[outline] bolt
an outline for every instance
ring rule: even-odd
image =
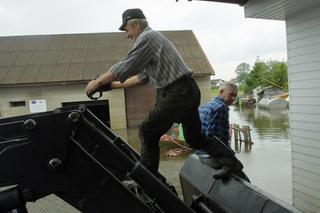
[[[49,165],[52,169],[56,170],[60,168],[62,165],[62,161],[58,158],[54,158],[49,161]]]
[[[81,113],[85,112],[86,108],[87,107],[83,104],[80,104],[78,109]]]
[[[68,117],[68,119],[75,123],[79,121],[80,115],[78,112],[71,112]]]
[[[29,131],[33,130],[36,126],[37,125],[36,121],[32,119],[29,119],[25,121],[24,124],[25,129]]]

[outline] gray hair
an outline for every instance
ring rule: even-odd
[[[145,19],[132,19],[128,21],[127,24],[128,25],[138,24],[141,28],[141,29],[145,30],[144,29],[149,26],[148,21]]]
[[[228,82],[225,82],[220,86],[219,91],[226,90],[226,89],[230,89],[234,91],[234,92],[238,92],[238,89],[236,84],[230,81],[226,81]]]

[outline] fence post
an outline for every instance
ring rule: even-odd
[[[241,151],[242,142],[243,142],[241,135],[242,129],[241,130],[240,125],[237,124],[237,127],[239,135],[239,139],[240,151]]]
[[[234,130],[234,139],[235,145],[234,145],[236,153],[237,152],[239,152],[238,135],[238,131],[237,124],[233,124]]]
[[[248,128],[248,133],[249,147],[249,152],[251,152],[252,147],[253,143],[251,137],[251,130],[249,126]]]

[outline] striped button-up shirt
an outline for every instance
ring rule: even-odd
[[[117,80],[123,82],[128,78],[134,75],[138,74],[140,80],[144,82],[147,78],[155,88],[163,88],[167,86],[171,83],[185,75],[191,75],[191,69],[186,65],[178,51],[170,41],[162,34],[147,27],[137,38],[132,49],[130,51],[123,59],[116,64],[112,66],[111,70]]]
[[[224,101],[222,97],[218,96],[212,100],[203,106],[202,105],[199,109],[199,113],[201,121],[202,129],[202,133],[208,137],[212,137],[215,136],[217,137],[223,142],[227,145],[229,144],[229,117],[228,112],[229,114],[229,108]]]

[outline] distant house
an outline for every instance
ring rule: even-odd
[[[281,20],[286,22],[287,47],[288,57],[288,76],[290,100],[290,131],[292,147],[292,155],[293,205],[304,212],[320,212],[320,112],[320,27],[320,0],[210,0],[219,2],[236,3],[244,6],[245,16],[251,18]]]
[[[125,56],[132,46],[132,42],[127,39],[124,33],[94,33],[88,34],[42,35],[0,37],[0,117],[5,117],[26,114],[40,110],[52,110],[58,107],[79,103],[94,104],[100,104],[106,111],[110,119],[112,128],[123,128],[135,126],[145,117],[154,104],[154,89],[149,85],[139,86],[135,88],[114,90],[105,93],[100,101],[93,102],[86,97],[84,89],[88,81],[97,75],[103,73],[112,65]],[[184,31],[163,31],[164,35],[174,43],[188,65],[193,69],[195,78],[202,92],[202,101],[206,102],[211,98],[210,89],[210,76],[214,71],[191,29]]]
[[[279,88],[271,86],[264,87],[260,86],[256,87],[258,88],[253,89],[252,94],[253,92],[253,98],[257,104],[261,98],[271,98],[280,94],[287,92]]]
[[[225,80],[219,79],[211,79],[211,88],[220,87],[222,83],[223,85],[224,81]]]

